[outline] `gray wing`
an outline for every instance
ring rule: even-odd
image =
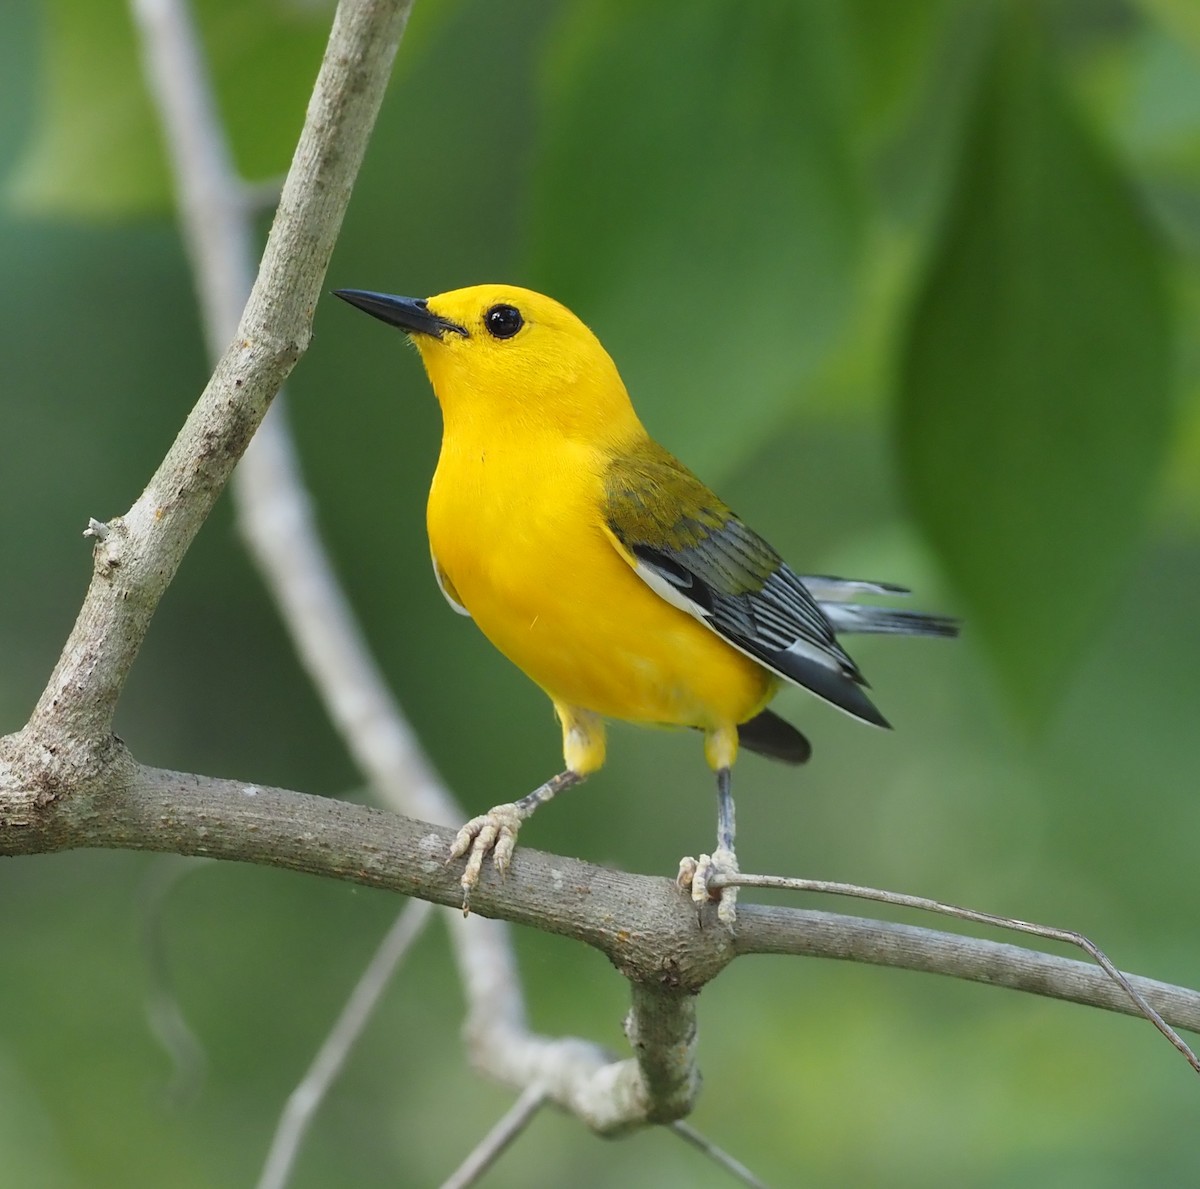
[[[609,527],[635,561],[635,571],[656,593],[700,620],[726,641],[779,676],[806,689],[857,718],[882,727],[889,725],[864,692],[866,683],[854,662],[836,641],[833,624],[796,574],[763,539],[732,516],[723,524],[692,535],[694,543],[674,549],[639,539],[628,532],[621,533],[610,517]]]

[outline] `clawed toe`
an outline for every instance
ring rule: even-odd
[[[737,887],[709,887],[710,882],[719,877],[733,876],[739,873],[736,855],[732,849],[719,846],[712,855],[702,854],[697,858],[687,857],[680,860],[679,871],[675,881],[682,891],[689,892],[692,900],[699,908],[711,901],[718,902],[718,920],[731,927],[736,921]]]
[[[677,886],[681,891],[688,892],[692,891],[696,874],[699,867],[699,862],[695,857],[685,856],[679,862],[679,870],[675,881]]]
[[[503,876],[511,860],[520,826],[523,819],[517,804],[508,803],[494,807],[485,814],[473,818],[459,830],[452,844],[448,861],[466,856],[467,860],[460,882],[463,892],[463,915],[469,914],[470,897],[479,880],[484,860],[490,853],[497,872]]]
[[[463,913],[468,915],[471,893],[478,883],[484,859],[491,853],[496,870],[503,877],[511,860],[520,826],[540,806],[560,792],[581,782],[585,775],[572,769],[568,769],[549,780],[518,801],[495,806],[485,814],[472,819],[460,829],[452,844],[448,861],[466,856],[467,861],[460,883],[463,890]]]

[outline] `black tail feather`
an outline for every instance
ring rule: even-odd
[[[959,619],[941,615],[895,609],[873,605],[821,602],[819,606],[837,633],[888,634],[952,638],[959,635],[961,625]]]
[[[758,754],[792,764],[803,764],[810,758],[812,751],[810,742],[800,731],[771,711],[765,710],[753,718],[739,725],[738,732],[741,745]]]

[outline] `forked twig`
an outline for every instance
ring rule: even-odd
[[[1195,1072],[1200,1073],[1200,1060],[1178,1033],[1163,1018],[1106,955],[1084,934],[956,906],[932,899],[842,882],[768,875],[740,874],[714,877],[709,884],[714,889],[727,886],[754,887],[817,893],[856,898],[934,913],[1073,945],[1085,951],[1126,994],[1138,1009],[1184,1057]]]

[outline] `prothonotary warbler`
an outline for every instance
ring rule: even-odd
[[[565,769],[532,792],[469,821],[458,834],[451,856],[467,858],[462,884],[465,910],[487,854],[503,874],[522,823],[542,804],[602,767],[606,718],[703,730],[706,759],[718,777],[718,839],[714,854],[680,864],[697,900],[705,900],[712,875],[736,872],[730,771],[740,746],[786,762],[803,763],[812,751],[804,735],[765,708],[783,681],[795,683],[865,723],[889,725],[864,692],[865,679],[835,638],[838,631],[952,637],[958,628],[949,618],[852,602],[858,595],[904,594],[903,588],[881,583],[799,575],[690,471],[646,433],[611,358],[582,320],[550,297],[509,285],[479,285],[421,299],[342,289],[336,295],[412,336],[442,408],[444,436],[427,506],[428,532],[436,581],[453,609],[472,618],[492,643],[548,694],[562,726]],[[731,919],[733,896],[725,893],[720,916]]]

